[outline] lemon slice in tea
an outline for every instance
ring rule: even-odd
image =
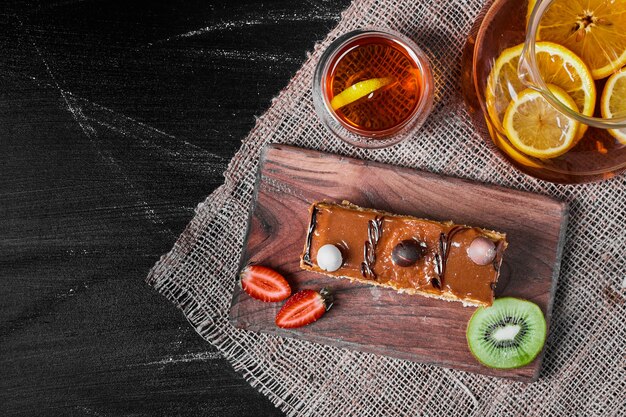
[[[610,118],[626,116],[626,66],[609,78],[605,85],[601,99],[601,113],[604,118]],[[626,145],[626,128],[609,130],[609,133],[612,135],[622,143]]]
[[[594,82],[590,72],[584,62],[571,51],[560,45],[549,42],[536,42],[536,57],[539,70],[542,77],[545,82],[556,86],[563,90],[571,97],[582,114],[589,116],[593,115],[596,97],[596,91]],[[526,88],[518,78],[517,67],[524,43],[504,50],[496,60],[489,76],[487,88],[485,93],[488,112],[493,122],[500,128],[506,111],[511,101],[516,99],[517,95]],[[581,125],[576,139],[580,139],[583,135],[586,125]]]
[[[385,77],[383,78],[374,78],[358,82],[350,86],[335,96],[331,101],[331,107],[336,110],[369,95],[395,81],[393,77]]]
[[[547,159],[562,155],[575,145],[579,122],[567,117],[554,108],[539,92],[531,89],[525,89],[511,103],[506,111],[503,123],[505,132],[510,141],[517,149],[526,154],[534,157]],[[572,109],[577,111],[576,104],[572,98],[563,90],[550,84],[549,88],[559,101],[565,104]]]
[[[626,0],[554,0],[542,16],[537,33],[538,40],[555,42],[568,48],[580,57],[590,69],[594,79],[605,78],[626,64]],[[535,6],[536,0],[530,0],[528,8],[529,14]]]

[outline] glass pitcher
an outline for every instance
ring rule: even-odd
[[[475,126],[490,146],[521,171],[548,181],[566,183],[579,183],[611,178],[626,169],[626,41],[621,20],[626,14],[626,0],[529,0],[495,0],[485,6],[471,31],[464,51],[462,85],[463,93]],[[593,10],[585,8],[595,2]],[[611,30],[617,33],[613,39]]]

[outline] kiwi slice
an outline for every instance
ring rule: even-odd
[[[515,298],[507,297],[495,300],[492,306],[478,308],[469,321],[466,334],[469,348],[478,361],[488,367],[503,369],[515,368],[530,364],[542,349],[546,338],[546,323],[541,309],[532,302]]]

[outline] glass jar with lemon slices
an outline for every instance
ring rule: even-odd
[[[480,128],[487,127],[485,135],[509,161],[521,170],[533,176],[555,182],[573,183],[607,179],[626,169],[626,29],[626,0],[531,0],[526,2],[513,0],[496,0],[487,8],[480,26],[476,24],[467,44],[464,57],[464,93],[475,123]]]

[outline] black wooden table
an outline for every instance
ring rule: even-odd
[[[223,182],[222,172],[252,125],[305,59],[305,53],[335,25],[348,0],[170,1],[24,0],[0,5],[0,415],[48,416],[65,415],[107,416],[180,415],[236,416],[282,415],[271,403],[248,385],[216,350],[197,335],[177,309],[143,282],[149,269],[171,246],[193,214],[194,207]]]

